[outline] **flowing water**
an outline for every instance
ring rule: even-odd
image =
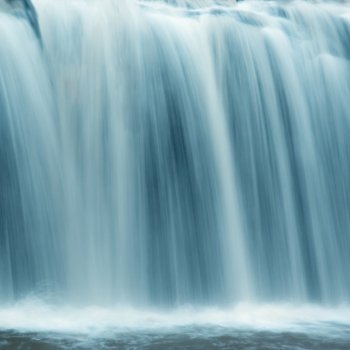
[[[0,346],[15,348],[41,342],[49,348],[88,346],[66,337],[63,343],[44,340],[52,334],[96,335],[101,347],[123,347],[178,348],[212,348],[275,349],[325,349],[350,349],[350,4],[337,2],[229,1],[33,0],[33,7],[0,0],[0,340]]]

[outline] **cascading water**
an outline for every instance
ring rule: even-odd
[[[34,4],[38,14],[40,30],[7,4],[0,13],[0,194],[0,305],[11,304],[29,295],[39,296],[53,304],[113,306],[119,303],[137,308],[190,305],[218,307],[242,302],[263,303],[290,302],[332,305],[350,302],[350,112],[350,6],[346,4],[294,2],[250,2],[146,1],[35,0]]]

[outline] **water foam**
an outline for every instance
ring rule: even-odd
[[[242,303],[228,309],[212,308],[197,309],[189,306],[170,311],[166,310],[143,310],[119,306],[107,308],[95,307],[77,308],[65,306],[64,307],[50,305],[36,299],[30,299],[18,303],[14,306],[0,308],[0,330],[5,331],[14,330],[20,332],[48,332],[68,334],[87,334],[93,337],[108,336],[116,333],[148,331],[166,332],[200,327],[219,328],[223,334],[231,329],[246,331],[293,332],[321,334],[326,334],[330,336],[335,336],[350,326],[350,306],[345,306],[336,308],[332,307],[327,308],[313,305],[272,304],[258,305],[246,303]]]

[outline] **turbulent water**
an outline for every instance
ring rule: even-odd
[[[78,308],[123,305],[134,309],[192,307],[223,307],[244,302],[256,305],[284,303],[328,305],[348,305],[350,299],[350,5],[337,3],[203,1],[34,0],[37,15],[32,10],[0,0],[0,305],[0,329],[21,327],[17,302],[24,298],[39,298],[51,305],[68,305]],[[341,320],[350,324],[350,311]],[[8,306],[16,314],[6,315]]]

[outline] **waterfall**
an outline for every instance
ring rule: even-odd
[[[337,3],[279,2],[182,1],[34,0],[40,31],[33,21],[6,5],[0,9],[0,304],[13,303],[29,295],[36,295],[55,303],[105,306],[121,303],[135,306],[174,307],[187,304],[221,306],[241,302],[287,302],[333,304],[350,301],[350,113],[350,5]]]

